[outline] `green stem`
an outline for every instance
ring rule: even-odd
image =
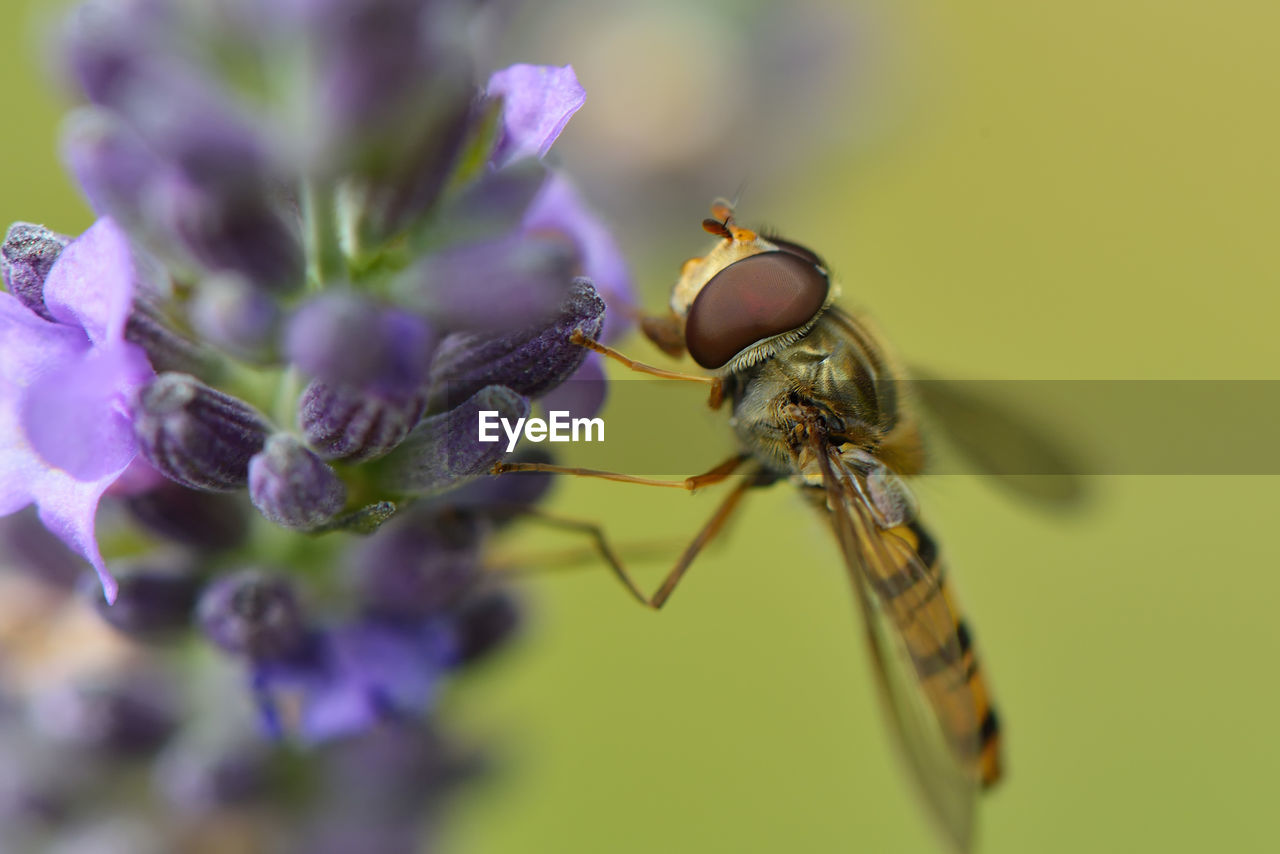
[[[342,250],[333,192],[314,180],[304,182],[302,195],[304,216],[306,225],[306,246],[309,289],[320,292],[329,282],[346,277],[346,260]]]
[[[302,390],[302,377],[296,367],[290,366],[281,373],[276,387],[275,398],[272,402],[271,413],[278,428],[285,431],[293,430],[296,421],[298,400]]]

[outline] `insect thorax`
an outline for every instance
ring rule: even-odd
[[[788,412],[797,405],[820,418],[833,445],[849,445],[872,454],[898,421],[896,381],[881,354],[854,319],[832,307],[802,339],[759,364],[731,375],[728,386],[733,404],[732,426],[744,448],[770,469],[781,474],[808,473],[802,469],[797,422]]]

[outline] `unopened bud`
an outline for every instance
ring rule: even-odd
[[[164,373],[140,388],[135,400],[134,424],[141,452],[156,469],[174,481],[194,489],[225,491],[244,487],[248,482],[248,461],[261,450],[271,429],[265,418],[244,402],[209,387],[186,374]]]
[[[196,575],[179,570],[146,566],[123,570],[112,567],[119,586],[115,603],[108,605],[96,581],[86,588],[100,616],[111,626],[126,636],[140,640],[160,639],[186,629],[190,624],[200,584]]]
[[[154,488],[125,498],[125,505],[134,519],[152,533],[178,543],[211,553],[237,548],[247,537],[252,514],[242,496],[196,490],[165,480]]]
[[[344,483],[332,469],[294,437],[284,434],[276,434],[268,439],[263,450],[252,458],[249,465],[249,490],[252,501],[266,519],[284,527],[299,530],[311,530],[338,516],[345,504],[347,492]]]
[[[486,656],[498,648],[515,633],[520,623],[520,612],[513,598],[504,591],[494,590],[484,592],[465,601],[453,616],[457,659],[456,664],[469,664]]]
[[[404,391],[414,389],[425,381],[429,362],[437,341],[435,333],[422,318],[401,310],[386,307],[354,294],[331,293],[313,300],[299,309],[289,321],[285,339],[285,349],[291,361],[306,374],[330,383]]]
[[[209,640],[226,652],[259,661],[275,660],[286,657],[297,650],[305,639],[307,632],[303,614],[292,585],[284,577],[257,570],[242,570],[215,580],[201,595],[197,610],[199,624]]]
[[[387,457],[387,481],[391,488],[413,493],[429,493],[443,490],[485,473],[505,455],[506,442],[498,441],[479,442],[478,430],[480,411],[498,412],[498,417],[513,423],[526,417],[531,409],[528,399],[506,387],[494,385],[481,389],[460,405],[422,421],[395,453]]]
[[[578,329],[589,339],[599,335],[606,307],[589,280],[580,278],[574,281],[558,312],[546,322],[507,334],[455,333],[446,337],[437,350],[433,366],[428,411],[434,412],[451,407],[487,385],[503,385],[527,397],[538,397],[563,382],[579,368],[589,351],[571,342],[570,335]]]
[[[10,226],[1,251],[0,272],[9,291],[31,310],[48,320],[54,320],[45,305],[43,295],[44,283],[51,268],[71,239],[39,225],[17,222]]]
[[[307,441],[322,457],[356,462],[374,459],[384,455],[399,445],[419,421],[425,408],[426,395],[422,389],[405,392],[367,390],[345,385],[333,385],[316,379],[305,389],[299,401],[298,423]]]
[[[233,274],[225,274],[210,277],[200,284],[188,306],[189,318],[194,329],[206,340],[238,356],[257,361],[267,360],[273,356],[281,314],[278,304],[269,294],[254,287],[244,278]]]
[[[216,353],[209,348],[179,333],[168,320],[161,309],[147,300],[138,299],[125,322],[125,338],[143,349],[152,367],[158,372],[171,371],[188,373],[206,378],[215,377],[220,367]]]

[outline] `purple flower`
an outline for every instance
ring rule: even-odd
[[[502,132],[492,160],[498,167],[528,156],[543,157],[576,111],[585,103],[586,95],[570,64],[562,68],[517,64],[493,74],[488,82],[487,93],[490,97],[501,97],[503,102]]]
[[[629,327],[634,306],[634,282],[624,257],[608,229],[590,209],[567,177],[558,173],[551,173],[526,212],[522,226],[526,232],[559,234],[567,238],[574,246],[580,265],[580,275],[590,279],[610,310],[606,318],[601,337],[607,341],[618,340]]]
[[[456,656],[452,633],[434,621],[407,623],[364,620],[317,633],[298,655],[283,660],[259,663],[253,676],[259,704],[267,726],[278,734],[290,729],[306,742],[315,743],[362,731],[383,720],[422,712],[432,700],[439,677]],[[283,722],[279,716],[284,707],[296,712],[296,718]]]
[[[581,367],[588,351],[570,341],[570,336],[576,329],[593,338],[600,332],[607,307],[588,279],[575,279],[556,314],[539,323],[499,336],[486,336],[468,332],[453,333],[441,342],[433,364],[428,410],[434,413],[456,406],[486,386],[501,385],[527,397],[539,397],[562,383]]]
[[[116,584],[106,568],[94,536],[94,518],[100,497],[134,459],[136,446],[127,406],[128,397],[153,374],[142,350],[124,340],[124,327],[131,307],[135,269],[127,238],[110,219],[102,219],[63,250],[44,283],[43,300],[54,322],[44,320],[11,295],[0,292],[0,514],[7,515],[35,502],[43,523],[96,568],[108,601],[115,600]]]
[[[437,336],[427,322],[415,314],[383,306],[358,294],[335,291],[313,299],[296,311],[287,324],[284,349],[295,365],[309,375],[331,384],[366,385],[395,392],[410,392],[424,381]]]

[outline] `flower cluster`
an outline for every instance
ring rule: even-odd
[[[91,0],[73,11],[60,41],[62,65],[87,102],[66,119],[62,155],[100,219],[74,240],[37,224],[15,223],[4,238],[0,316],[0,511],[15,545],[8,560],[67,590],[68,556],[41,539],[36,521],[96,570],[95,610],[106,626],[146,647],[80,699],[68,731],[128,741],[127,753],[168,769],[189,753],[191,711],[155,686],[174,676],[165,655],[212,649],[239,667],[260,728],[285,740],[320,746],[353,739],[388,759],[398,738],[432,766],[393,772],[453,779],[427,717],[445,676],[496,649],[518,623],[515,603],[480,568],[489,535],[546,493],[546,478],[487,478],[505,446],[476,441],[479,409],[519,418],[541,399],[586,415],[603,403],[603,373],[568,334],[616,336],[625,325],[630,283],[617,247],[568,180],[542,159],[586,96],[570,68],[517,65],[478,77],[467,39],[476,19],[473,0]],[[238,733],[187,788],[258,792],[272,751]],[[398,819],[353,821],[411,840],[423,802],[383,791]],[[56,807],[18,810],[53,821],[70,801]],[[12,733],[23,715],[0,714],[0,733]]]

